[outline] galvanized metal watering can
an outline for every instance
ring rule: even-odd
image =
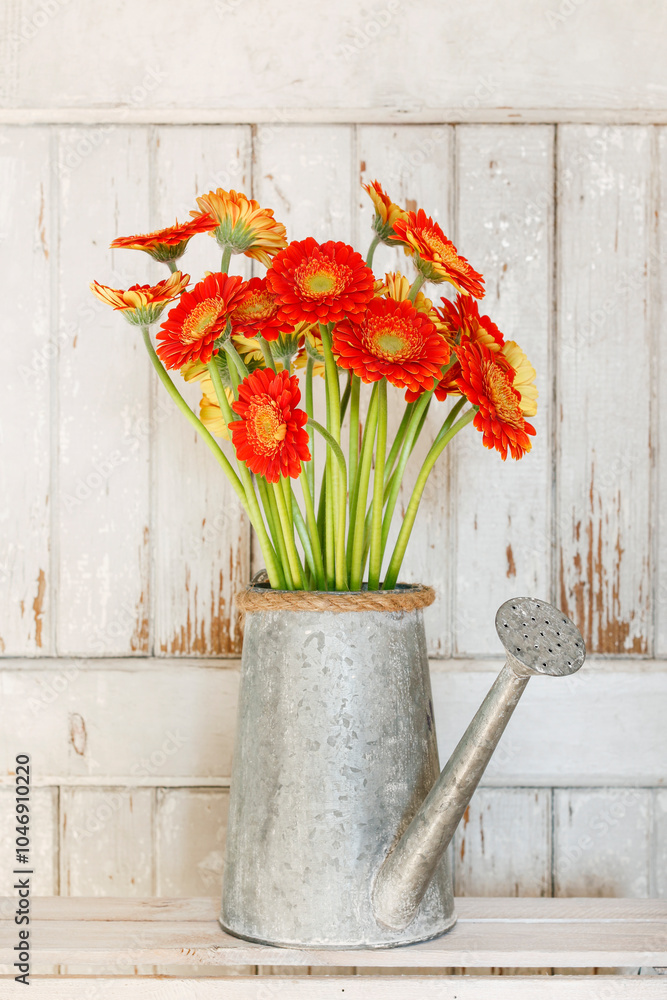
[[[563,613],[542,601],[519,597],[501,606],[495,625],[507,655],[503,668],[442,772],[439,768],[422,609],[434,600],[431,588],[402,587],[390,592],[349,594],[279,593],[253,585],[243,594],[246,614],[237,740],[233,768],[221,921],[224,930],[249,940],[281,946],[329,948],[382,948],[428,940],[443,933],[455,923],[451,876],[446,849],[530,676],[574,674],[585,661],[585,646],[579,631]]]

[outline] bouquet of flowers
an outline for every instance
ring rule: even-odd
[[[241,193],[219,189],[199,197],[191,221],[145,235],[117,238],[110,246],[143,250],[168,267],[171,275],[155,284],[116,290],[93,281],[91,290],[141,330],[147,351],[165,389],[208,446],[236,492],[256,532],[272,589],[346,591],[394,589],[428,477],[447,444],[469,423],[482,433],[483,445],[518,460],[530,449],[534,427],[525,419],[536,414],[535,372],[517,342],[507,340],[488,316],[481,315],[476,301],[484,296],[483,280],[424,210],[408,211],[393,203],[376,180],[364,186],[374,205],[373,236],[366,259],[345,242],[287,241],[285,228],[272,213]],[[432,406],[442,410],[442,421],[418,473],[394,546],[388,551],[391,524],[408,463]],[[209,272],[193,286],[177,264],[192,237],[205,232],[214,237],[222,250],[221,271]],[[376,279],[371,266],[380,243],[402,248],[415,270],[412,280],[397,272]],[[198,380],[203,391],[198,416],[185,401],[168,372],[176,369],[186,381]],[[265,275],[245,280],[228,272],[234,254],[244,254],[267,268]],[[404,413],[392,441],[388,437],[388,398],[397,391],[404,397]],[[421,290],[425,282],[452,286],[457,296],[435,305]],[[325,379],[325,416],[315,419],[313,381]],[[312,435],[323,438],[325,459],[316,471]],[[158,328],[155,347],[150,331],[173,301],[178,300]],[[305,385],[305,409],[301,407],[300,375]]]

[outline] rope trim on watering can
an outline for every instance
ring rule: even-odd
[[[432,587],[419,585],[404,585],[390,591],[332,592],[310,591],[281,591],[259,586],[252,585],[237,594],[237,607],[241,613],[264,611],[311,611],[340,613],[347,612],[376,611],[392,612],[401,611],[412,611],[430,606],[435,601],[435,592]]]

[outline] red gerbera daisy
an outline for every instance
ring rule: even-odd
[[[504,363],[500,364],[497,356],[482,344],[467,341],[455,350],[461,366],[461,375],[458,381],[459,388],[473,405],[479,407],[473,422],[475,427],[482,432],[484,445],[490,449],[496,449],[505,461],[508,451],[514,459],[519,459],[532,448],[528,435],[535,435],[535,428],[524,419],[521,393],[513,388],[514,370],[503,358]]]
[[[406,252],[414,254],[415,265],[427,279],[436,282],[448,281],[460,291],[482,299],[484,292],[482,275],[475,271],[464,257],[459,255],[455,246],[445,235],[440,226],[421,209],[417,212],[408,212],[407,217],[395,219],[394,232],[398,240],[406,245]]]
[[[143,250],[156,260],[162,262],[174,261],[180,258],[186,250],[189,241],[195,234],[210,232],[216,228],[217,222],[208,214],[203,214],[197,218],[181,224],[176,221],[174,225],[148,234],[117,238],[110,244],[110,248],[127,248]]]
[[[359,253],[345,243],[330,241],[320,245],[310,236],[306,240],[293,242],[275,257],[266,277],[268,287],[277,298],[293,325],[302,320],[324,324],[341,320],[344,314],[353,317],[360,315],[373,296],[374,280],[373,272],[365,264]]]
[[[184,292],[177,306],[169,312],[168,317],[161,325],[157,338],[161,342],[156,351],[168,369],[181,368],[189,361],[209,362],[214,352],[213,343],[223,333],[229,313],[243,300],[246,285],[239,276],[231,277],[223,273],[213,273],[202,280],[189,292]]]
[[[246,295],[242,302],[235,308],[231,315],[232,330],[235,335],[242,335],[249,338],[254,338],[261,334],[267,341],[275,341],[282,330],[289,329],[292,325],[283,313],[276,297],[267,287],[266,278],[254,277],[246,284]]]
[[[301,399],[298,379],[283,370],[276,373],[269,369],[261,369],[243,378],[238,390],[238,399],[231,407],[242,418],[228,424],[237,457],[245,462],[250,471],[263,476],[271,483],[278,482],[280,475],[298,478],[301,471],[301,463],[311,458],[308,446],[309,437],[304,428],[308,418],[306,412],[295,407]]]
[[[449,360],[450,348],[425,314],[416,310],[411,302],[376,298],[370,302],[367,311],[358,323],[344,322],[335,327],[333,338],[333,352],[338,355],[337,363],[340,367],[353,370],[364,382],[375,382],[384,377],[393,384],[416,393],[432,388],[435,381],[440,378],[442,366]]]

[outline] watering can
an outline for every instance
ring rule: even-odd
[[[570,676],[582,666],[587,652],[578,628],[560,611],[540,599],[516,598],[500,606],[495,625],[507,656],[501,671],[442,771],[439,767],[422,608],[433,599],[431,588],[401,587],[384,595],[353,595],[281,594],[253,585],[248,589],[237,735],[232,777],[221,918],[223,930],[248,940],[284,947],[347,949],[384,948],[427,940],[446,932],[456,922],[448,846],[531,675]]]

